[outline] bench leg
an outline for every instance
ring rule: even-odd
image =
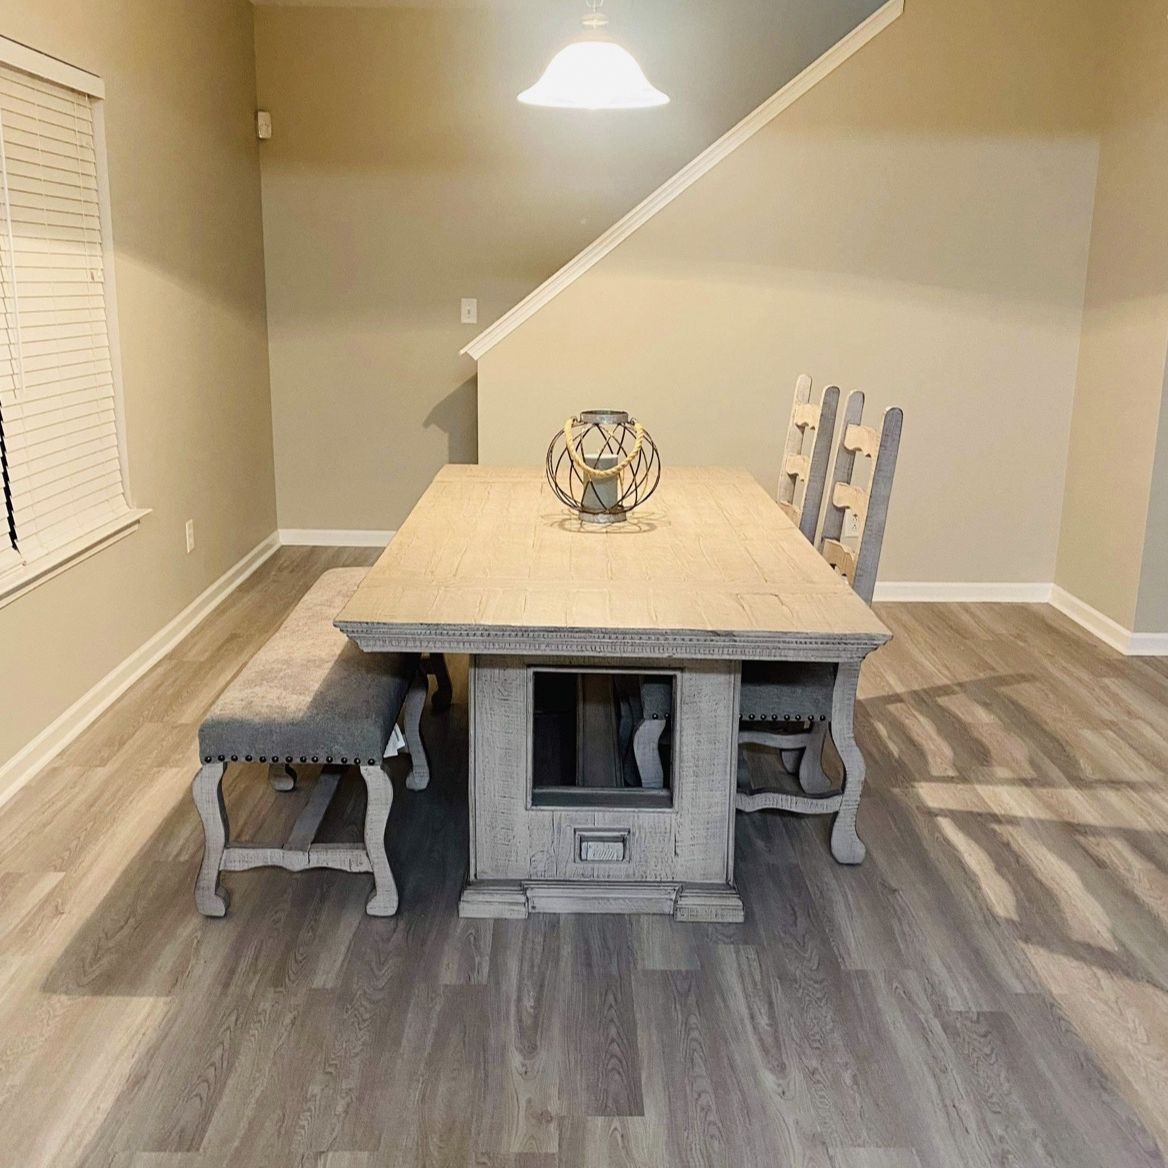
[[[272,788],[279,792],[289,792],[295,789],[297,780],[296,773],[290,765],[279,763],[272,763],[269,767],[269,782]]]
[[[448,709],[452,701],[452,684],[444,655],[440,653],[429,653],[423,660],[422,668],[425,674],[435,676],[436,686],[431,708],[437,713]]]
[[[374,880],[374,891],[367,904],[366,913],[372,916],[393,916],[398,909],[398,893],[385,848],[385,833],[393,798],[392,782],[382,767],[365,765],[360,768],[367,790],[367,803],[364,827],[364,842]]]
[[[201,914],[211,917],[221,917],[226,914],[230,899],[219,879],[223,855],[229,838],[229,825],[221,786],[226,764],[216,762],[203,765],[195,776],[192,791],[196,807],[202,822],[204,833],[204,853],[195,888],[196,907]]]
[[[409,790],[424,790],[430,782],[430,773],[426,750],[421,734],[421,720],[428,691],[428,687],[425,673],[419,670],[404,700],[401,713],[402,728],[411,762],[411,770],[405,784]]]

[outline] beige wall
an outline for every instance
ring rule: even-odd
[[[1168,349],[1168,198],[1168,31],[1160,0],[1125,0],[1108,9],[1103,48],[1101,152],[1081,352],[1056,582],[1129,630],[1168,633],[1168,412],[1161,417]],[[1159,431],[1159,487],[1153,489]]]
[[[254,75],[251,8],[244,0],[0,0],[0,33],[101,75],[107,86],[106,121],[129,453],[136,505],[154,509],[137,532],[0,610],[0,765],[272,531],[275,525],[257,152],[253,129]],[[185,555],[184,521],[196,519],[197,551]]]
[[[1168,634],[1168,379],[1161,400],[1157,450],[1153,470],[1139,595],[1133,632]]]
[[[281,528],[395,529],[442,463],[476,458],[474,363],[457,353],[479,330],[458,323],[459,298],[478,297],[481,327],[498,316],[868,13],[880,0],[721,0],[716,6],[671,0],[611,0],[606,6],[620,39],[636,52],[651,79],[676,98],[665,110],[606,116],[530,109],[514,101],[577,26],[572,5],[519,0],[511,4],[337,9],[261,7],[255,11],[259,101],[274,114],[274,137],[261,150],[279,518]]]
[[[881,575],[891,581],[1048,582],[1053,578],[1097,160],[1090,1],[909,0],[900,19],[490,352],[479,363],[481,461],[535,463],[566,413],[598,404],[628,407],[647,422],[669,463],[740,463],[772,487],[796,375],[802,371],[868,393],[870,417],[892,403],[906,408],[906,426]]]

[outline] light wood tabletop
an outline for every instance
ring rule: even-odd
[[[555,500],[540,469],[451,465],[441,470],[336,622],[366,650],[416,650],[485,653],[567,652],[588,657],[631,656],[739,659],[858,660],[890,638],[889,631],[827,564],[750,473],[738,468],[666,468],[658,492],[623,524],[597,527],[578,521]]]

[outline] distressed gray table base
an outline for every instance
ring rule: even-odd
[[[526,917],[530,912],[659,913],[681,920],[742,921],[743,904],[733,882],[733,806],[737,776],[737,732],[741,673],[736,662],[709,660],[651,660],[628,658],[583,662],[570,656],[483,656],[472,657],[470,669],[470,856],[468,881],[460,901],[460,915],[471,917]],[[669,782],[665,788],[558,788],[555,803],[540,802],[534,792],[547,778],[533,776],[534,674],[548,670],[589,673],[668,676],[675,687],[675,711]],[[580,840],[597,836],[621,841],[615,858],[585,857]],[[627,798],[645,793],[655,797],[649,804]]]
[[[687,885],[664,882],[602,882],[587,884],[569,881],[498,881],[470,881],[464,889],[459,902],[459,916],[466,918],[526,919],[531,913],[605,913],[670,915],[678,921],[741,923],[744,918],[743,902],[735,888],[722,885]]]

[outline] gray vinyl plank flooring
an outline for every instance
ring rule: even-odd
[[[214,922],[195,914],[191,890],[202,840],[189,795],[196,727],[206,707],[325,567],[371,561],[366,551],[284,548],[0,812],[0,1164],[101,1168],[689,1168],[991,1168],[1139,1168],[1164,1164],[1168,1113],[1168,663],[1124,660],[1042,605],[880,605],[896,639],[866,665],[857,724],[870,769],[860,824],[869,859],[852,870],[830,860],[826,822],[768,813],[738,819],[736,868],[748,915],[743,925],[687,925],[655,917],[535,917],[528,921],[460,921],[456,912],[467,848],[465,704],[425,720],[435,779],[427,792],[406,792],[400,763],[387,843],[402,895],[396,919],[364,917],[368,878],[332,872],[231,874],[231,914]],[[274,794],[259,767],[239,767],[225,784],[235,826],[261,839],[281,839],[306,796]],[[323,829],[334,840],[359,837],[362,784],[346,778]]]

